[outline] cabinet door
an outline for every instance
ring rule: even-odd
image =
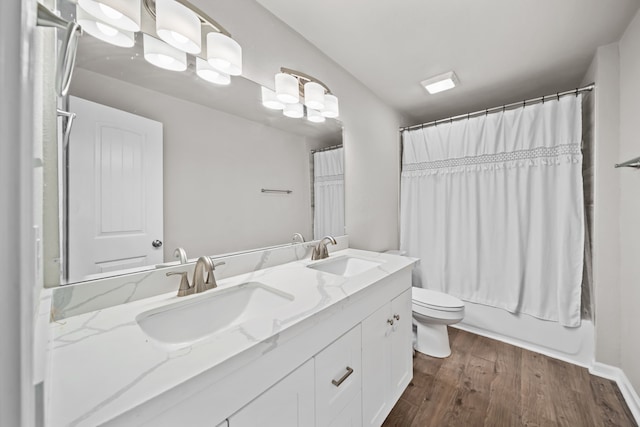
[[[314,361],[311,359],[257,398],[241,409],[235,414],[229,418],[229,427],[307,427],[315,425],[314,395]]]
[[[328,427],[363,427],[362,416],[361,395],[359,392],[356,397],[347,405],[333,421]]]
[[[410,289],[397,296],[391,303],[391,309],[394,320],[393,331],[391,335],[391,396],[392,406],[398,400],[412,379],[413,371],[412,344],[412,310],[411,291]]]
[[[390,336],[392,332],[391,319],[392,321],[391,304],[389,303],[380,308],[362,322],[362,396],[363,426],[380,426],[386,417],[390,408],[391,356]]]
[[[361,367],[361,328],[359,324],[315,356],[316,422],[316,427],[325,427],[331,425],[332,421],[341,416],[343,409],[353,401],[355,397],[359,395],[362,386],[361,381],[362,374]]]

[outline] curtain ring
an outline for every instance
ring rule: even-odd
[[[558,91],[556,95],[557,95],[557,99],[559,102],[560,98],[560,95]]]
[[[503,105],[502,109],[503,111],[503,115],[506,111],[506,105]]]
[[[577,97],[579,92],[579,88],[576,88],[575,93],[576,97]]]
[[[485,116],[488,116],[488,111],[490,110],[486,109],[485,112]]]
[[[467,120],[471,119],[470,118],[470,113],[468,113],[467,116]]]

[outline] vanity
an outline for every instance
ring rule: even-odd
[[[329,258],[313,262],[306,258],[218,280],[217,288],[195,295],[177,297],[175,291],[65,318],[51,323],[50,332],[47,425],[56,426],[110,425],[189,426],[294,426],[381,425],[412,378],[411,271],[415,259],[354,249],[343,249],[331,253]]]

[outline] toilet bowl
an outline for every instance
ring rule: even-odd
[[[415,346],[416,351],[433,357],[442,358],[448,357],[451,353],[448,335],[446,326],[460,322],[464,317],[464,302],[453,296],[443,293],[422,288],[412,287],[412,308],[414,323],[417,328],[417,334]]]

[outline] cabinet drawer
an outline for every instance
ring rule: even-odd
[[[316,402],[316,415],[317,427],[328,426],[342,411],[348,405],[357,397],[359,406],[359,395],[361,387],[361,328],[359,324],[315,356]]]

